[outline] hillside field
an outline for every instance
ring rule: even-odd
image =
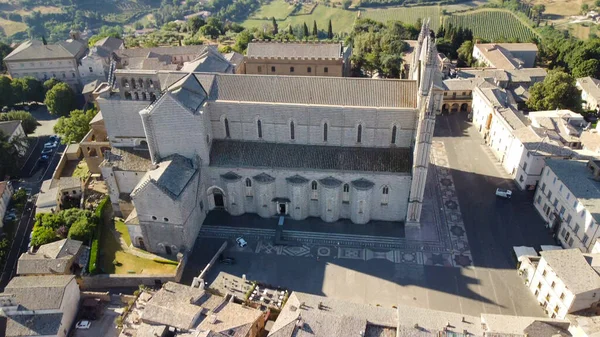
[[[521,21],[518,17],[508,10],[488,9],[482,9],[470,12],[455,14],[444,17],[444,25],[452,24],[455,27],[469,28],[473,31],[474,37],[492,41],[499,39],[508,40],[516,39],[521,42],[529,42],[536,34],[533,29]]]

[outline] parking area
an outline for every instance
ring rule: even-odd
[[[123,309],[123,304],[118,300],[118,296],[114,296],[116,299],[105,305],[101,316],[96,320],[91,321],[90,329],[74,329],[73,337],[118,337],[118,332],[116,322],[117,317],[119,316]]]

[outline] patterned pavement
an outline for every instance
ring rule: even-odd
[[[217,226],[204,225],[199,237],[230,239],[242,236],[251,244],[242,250],[237,247],[231,248],[242,252],[258,254],[270,254],[323,259],[348,259],[369,261],[375,259],[384,259],[396,264],[411,265],[430,265],[450,267],[472,267],[472,258],[452,177],[450,173],[444,142],[434,141],[432,146],[431,163],[426,186],[426,200],[424,204],[424,217],[420,228],[407,228],[407,238],[394,237],[282,230],[282,238],[295,244],[290,246],[274,245],[275,229]]]

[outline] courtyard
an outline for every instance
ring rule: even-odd
[[[401,223],[370,223],[364,226],[341,222],[330,225],[313,218],[298,222],[285,221],[280,235],[292,244],[273,245],[278,219],[263,219],[250,215],[231,217],[209,214],[187,266],[182,282],[189,284],[226,239],[231,242],[224,255],[236,258],[235,265],[216,264],[207,277],[208,284],[221,271],[298,291],[341,298],[357,302],[386,306],[404,304],[474,315],[485,313],[498,313],[510,315],[541,316],[543,312],[516,273],[511,247],[522,245],[537,247],[542,244],[552,244],[553,240],[531,203],[532,192],[518,191],[501,169],[475,130],[463,115],[438,116],[426,191],[427,201],[421,227],[405,226]],[[496,199],[494,192],[497,187],[511,188],[514,192],[512,201]],[[236,247],[234,239],[241,235],[250,243],[244,248]]]

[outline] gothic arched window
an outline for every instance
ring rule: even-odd
[[[392,133],[391,144],[396,144],[397,127],[395,124],[392,129]]]

